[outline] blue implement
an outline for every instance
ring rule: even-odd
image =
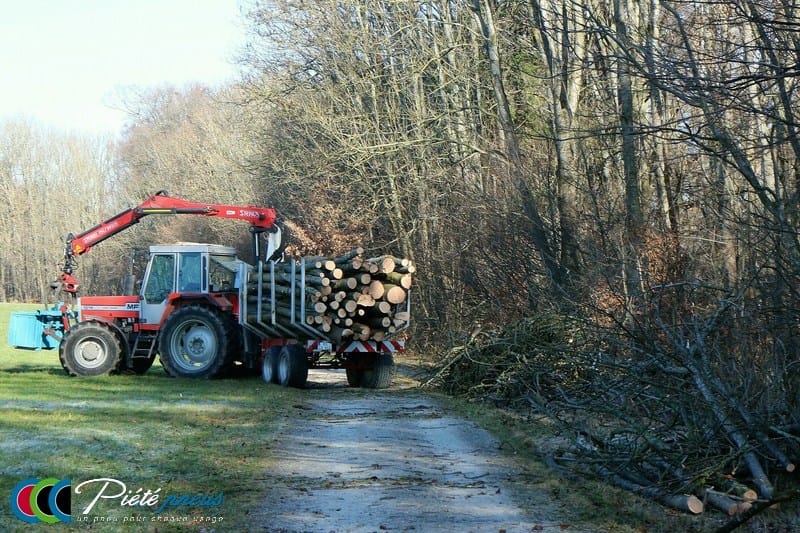
[[[57,348],[64,333],[63,315],[60,309],[61,303],[49,309],[11,313],[9,323],[8,344],[17,348],[32,349],[36,350],[43,349],[53,349]]]

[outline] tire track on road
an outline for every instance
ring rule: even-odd
[[[558,522],[531,515],[517,505],[506,488],[506,483],[521,472],[509,464],[498,450],[498,444],[490,435],[472,422],[449,415],[434,399],[418,393],[383,391],[378,393],[349,395],[345,389],[310,392],[299,413],[298,420],[287,429],[271,452],[276,460],[277,467],[267,474],[269,484],[263,506],[254,514],[258,524],[268,531],[350,532],[355,531],[525,531],[558,528]]]

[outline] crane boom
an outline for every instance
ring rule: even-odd
[[[268,208],[192,202],[179,198],[169,196],[162,189],[137,206],[127,209],[87,230],[77,235],[71,233],[67,236],[65,254],[61,277],[65,292],[76,293],[79,285],[77,281],[72,275],[76,265],[75,257],[89,252],[92,247],[138,223],[145,216],[156,215],[189,214],[243,220],[249,222],[253,233],[256,258],[258,257],[258,234],[268,231],[276,233],[278,238],[270,241],[271,248],[277,248],[279,244],[280,231],[276,223],[276,210]]]

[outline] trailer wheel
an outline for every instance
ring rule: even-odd
[[[280,353],[278,364],[278,380],[279,384],[285,387],[303,388],[306,383],[308,375],[308,363],[305,350],[299,344],[291,344],[283,347]]]
[[[379,353],[376,358],[374,363],[371,369],[363,371],[363,378],[361,384],[363,388],[380,389],[389,388],[395,370],[393,357],[391,353]]]
[[[116,334],[104,325],[94,322],[84,322],[70,328],[65,335],[59,347],[59,355],[62,366],[70,376],[97,376],[111,373],[118,370],[122,360],[122,350],[120,341]]]
[[[165,322],[159,340],[161,364],[169,376],[208,379],[220,373],[225,366],[228,347],[227,323],[221,315],[211,309],[195,305],[191,305],[179,309],[170,315]]]
[[[361,387],[364,377],[364,371],[359,369],[346,369],[346,374],[347,382],[350,387]]]
[[[262,368],[262,377],[265,383],[271,383],[278,384],[278,365],[282,346],[272,346],[265,352]]]

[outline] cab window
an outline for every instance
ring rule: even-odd
[[[225,256],[212,255],[210,258],[209,275],[209,290],[213,292],[224,291],[229,291],[235,289],[235,282],[238,269],[237,263],[233,261],[231,257]]]
[[[163,302],[171,292],[174,292],[175,280],[175,256],[171,254],[169,255],[155,255],[152,259],[148,278],[143,293],[145,302],[150,304]]]
[[[178,284],[178,292],[200,292],[202,288],[201,254],[198,252],[193,252],[189,253],[184,253],[180,254],[180,260]]]

